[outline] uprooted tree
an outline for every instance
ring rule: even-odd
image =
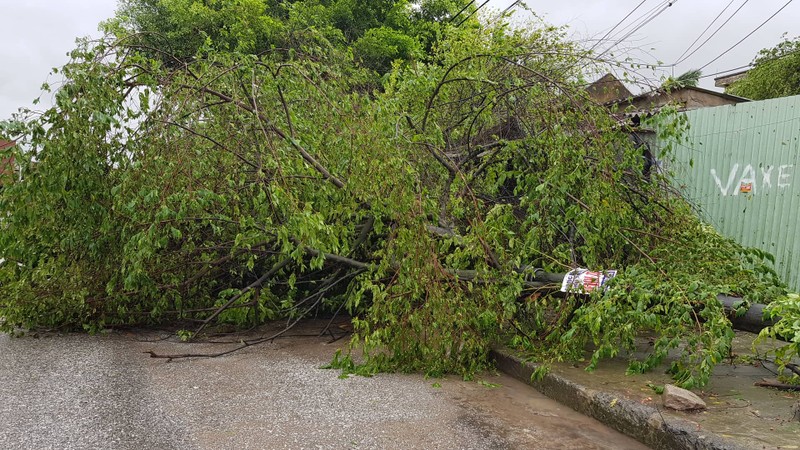
[[[3,188],[0,282],[2,328],[81,327],[91,331],[108,326],[193,321],[197,332],[217,323],[256,324],[281,317],[293,323],[315,313],[353,317],[352,348],[363,350],[364,359],[337,358],[338,366],[355,371],[398,370],[469,374],[486,366],[489,346],[502,341],[531,351],[543,360],[577,358],[593,343],[592,367],[602,358],[634,349],[636,335],[645,329],[655,335],[649,358],[631,361],[632,369],[645,370],[659,363],[670,349],[681,347],[683,356],[672,368],[685,387],[705,383],[712,367],[728,354],[733,333],[716,295],[730,292],[758,300],[784,292],[757,252],[740,248],[697,220],[690,207],[669,188],[666,172],[651,167],[626,125],[587,99],[583,77],[592,58],[565,40],[560,30],[539,24],[526,31],[510,28],[497,19],[495,25],[443,26],[440,38],[423,60],[398,62],[374,90],[374,72],[355,63],[347,46],[273,48],[257,55],[203,45],[192,58],[178,58],[119,26],[101,42],[83,42],[61,70],[66,82],[55,91],[53,108],[3,123],[2,132],[20,143],[14,150],[22,180]],[[559,272],[575,266],[622,269],[608,290],[591,295],[556,295],[533,268]],[[681,117],[665,117],[659,127],[662,140],[680,139]]]

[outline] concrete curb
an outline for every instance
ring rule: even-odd
[[[530,385],[549,397],[565,405],[645,444],[657,450],[687,449],[698,450],[736,450],[744,448],[727,439],[709,432],[698,430],[696,424],[667,414],[663,414],[656,408],[606,392],[595,390],[572,381],[559,374],[549,373],[540,381],[532,381],[531,376],[538,365],[526,362],[504,349],[494,349],[490,355],[495,361],[498,369],[515,378]]]

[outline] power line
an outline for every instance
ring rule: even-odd
[[[609,47],[598,55],[599,57],[606,53],[615,47],[620,43],[638,31],[642,28],[660,15],[670,7],[677,3],[678,0],[672,0],[655,13],[649,17],[639,25],[623,36],[623,37],[616,41]]]
[[[490,0],[486,0],[456,25],[456,27],[458,27],[475,14],[487,4],[488,4]]]
[[[493,21],[489,22],[489,24],[493,24],[500,20],[502,20],[507,12],[508,12],[513,8],[519,4],[522,0],[516,0],[513,2],[500,13]]]
[[[701,70],[713,63],[732,50],[769,22],[769,21],[780,13],[784,9],[795,0],[788,0],[782,7],[763,22],[757,27],[732,46],[710,61],[698,69]]]
[[[676,3],[679,0],[671,0],[659,10],[646,19],[641,24],[630,31],[617,41],[617,44],[623,41],[631,36],[648,24]]]
[[[728,73],[747,68],[755,67],[760,64],[764,64],[790,56],[796,54],[800,53],[800,48],[799,48],[771,58],[763,59],[759,60],[758,63],[752,63],[734,68],[729,69],[701,76],[700,78],[705,78],[717,75]]]
[[[752,64],[746,64],[748,65],[741,66],[734,68],[721,71],[709,74],[703,75],[699,77],[700,79],[728,73],[744,69],[750,67],[752,67]]]
[[[590,48],[590,52],[595,48],[602,42],[619,26],[644,4],[648,0],[642,0],[637,6],[626,15],[616,24],[602,37]]]
[[[690,57],[694,54],[701,48],[711,39],[740,11],[750,0],[745,0],[724,23],[723,23],[702,43],[693,51],[687,55],[683,59],[679,58],[673,65],[674,66],[684,61]]]
[[[731,0],[703,31],[677,59],[680,60],[702,37],[725,12],[736,0]]]
[[[663,0],[651,9],[644,13],[627,25],[619,30],[613,35],[608,37],[610,39],[614,39],[619,36],[626,33],[632,27],[638,26],[642,20],[648,18],[653,14],[660,8],[671,1],[669,0]]]
[[[453,16],[449,19],[449,22],[452,22],[454,20],[471,5],[475,2],[475,0],[471,0],[463,7]]]
[[[502,16],[522,1],[523,0],[516,0],[510,5],[502,11],[500,15]]]

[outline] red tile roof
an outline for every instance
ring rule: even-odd
[[[9,176],[13,177],[14,171],[14,157],[7,157],[9,158],[0,159],[0,184],[2,184]],[[17,144],[14,141],[0,140],[0,151],[8,149]]]

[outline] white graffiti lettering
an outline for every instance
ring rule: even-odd
[[[763,167],[761,167],[762,177],[762,186],[765,188],[771,188],[772,186],[771,179],[771,175],[772,171],[774,168],[774,166],[768,166],[770,165]]]
[[[732,184],[739,166],[738,164],[734,164],[730,172],[726,186],[723,188],[721,180],[719,178],[715,169],[711,169],[711,174],[715,181],[723,196],[727,196],[730,188]]]
[[[775,166],[771,165],[759,165],[761,177],[760,184],[758,186],[757,172],[753,165],[747,163],[740,172],[740,163],[735,163],[731,168],[724,185],[716,169],[710,169],[710,173],[714,182],[719,190],[722,196],[737,196],[741,193],[754,195],[758,192],[763,192],[771,189],[775,186],[781,189],[791,187],[794,164],[788,164]],[[773,171],[777,167],[776,183],[773,186]],[[738,174],[738,183],[734,184],[737,179]]]
[[[794,165],[780,165],[778,173],[778,187],[786,187],[790,186],[791,169],[793,169]]]

